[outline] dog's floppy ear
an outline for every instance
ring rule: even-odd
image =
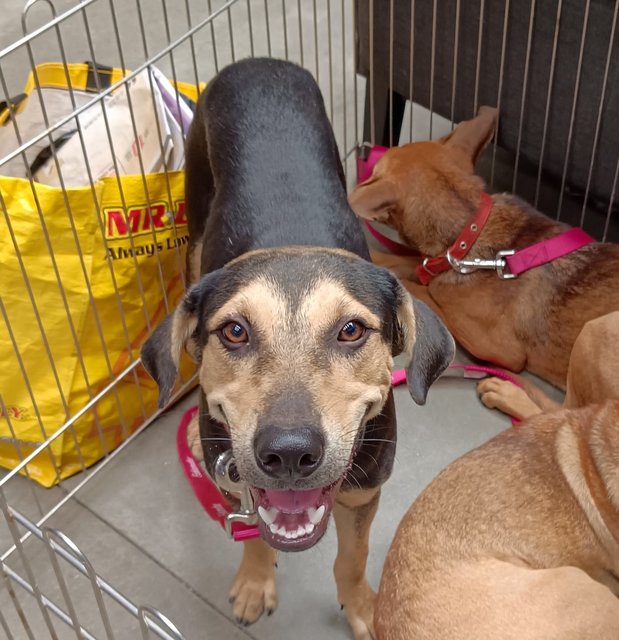
[[[349,203],[354,212],[360,217],[379,222],[387,222],[389,218],[389,213],[396,205],[395,187],[389,180],[383,177],[375,177],[373,176],[364,182],[357,185],[349,195]]]
[[[161,409],[169,399],[176,380],[182,351],[191,337],[195,334],[198,323],[198,308],[202,290],[199,283],[190,289],[183,300],[174,312],[160,323],[143,345],[141,349],[141,361],[146,370],[159,386],[159,396],[158,405]]]
[[[424,303],[417,299],[411,297],[402,285],[398,283],[397,327],[394,336],[394,356],[403,352],[407,354],[406,374],[408,390],[417,405],[424,405],[429,388],[450,364],[455,356],[455,341],[439,317]]]
[[[491,140],[495,132],[498,119],[498,109],[487,106],[481,106],[477,114],[473,119],[461,122],[450,134],[441,139],[444,144],[457,146],[465,150],[470,157],[474,166],[479,157]]]

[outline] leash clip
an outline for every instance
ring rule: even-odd
[[[225,519],[225,529],[229,537],[233,537],[232,527],[235,522],[239,522],[249,526],[258,524],[258,517],[255,511],[253,498],[247,484],[239,478],[235,460],[231,449],[228,450],[219,455],[215,463],[215,481],[219,489],[235,496],[240,502],[240,507],[235,511],[230,512]]]
[[[515,250],[510,249],[508,250],[502,250],[497,253],[494,259],[484,259],[480,258],[468,259],[457,259],[447,250],[446,257],[453,270],[464,275],[469,274],[481,269],[488,269],[495,270],[499,279],[515,279],[517,275],[505,270],[509,267],[505,258],[515,254]]]

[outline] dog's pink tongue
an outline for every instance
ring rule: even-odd
[[[282,491],[264,490],[270,505],[285,513],[295,513],[303,511],[316,506],[323,492],[322,488],[301,491],[290,490]]]

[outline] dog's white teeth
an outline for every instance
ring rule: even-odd
[[[313,531],[315,527],[315,525],[311,523],[310,523],[306,525],[304,530],[306,535],[310,535]]]
[[[316,525],[321,521],[324,515],[325,511],[325,505],[322,505],[316,509],[310,507],[307,511],[308,516],[311,524]]]
[[[287,531],[285,534],[286,539],[291,539],[296,538],[296,532]]]
[[[258,512],[262,520],[268,525],[273,525],[279,512],[275,507],[268,509],[268,510],[261,506],[258,506]]]
[[[296,537],[301,537],[305,535],[305,526],[299,525],[296,532]]]
[[[286,532],[287,534],[285,527],[281,526],[277,531],[277,533],[279,536],[286,537]]]
[[[271,524],[269,527],[270,531],[275,534],[278,532],[279,527],[275,524]]]

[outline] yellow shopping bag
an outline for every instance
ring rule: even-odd
[[[11,469],[70,419],[80,417],[27,466],[29,476],[47,487],[98,461],[138,428],[156,409],[157,387],[138,365],[123,377],[124,370],[138,358],[140,346],[148,334],[179,301],[184,292],[183,271],[187,238],[183,170],[142,176],[104,177],[93,186],[58,189],[17,177],[0,176],[0,270],[1,274],[0,357],[0,465]],[[63,86],[64,68],[54,64],[37,66],[40,86]],[[73,88],[84,88],[93,74],[89,65],[68,65]],[[192,100],[198,99],[195,86],[178,86],[179,91]],[[80,416],[79,412],[100,393],[102,397]],[[193,371],[187,362],[182,377],[188,379]],[[114,80],[123,77],[119,70],[109,70]],[[4,112],[4,127],[11,126]],[[30,78],[25,94],[33,88]]]

